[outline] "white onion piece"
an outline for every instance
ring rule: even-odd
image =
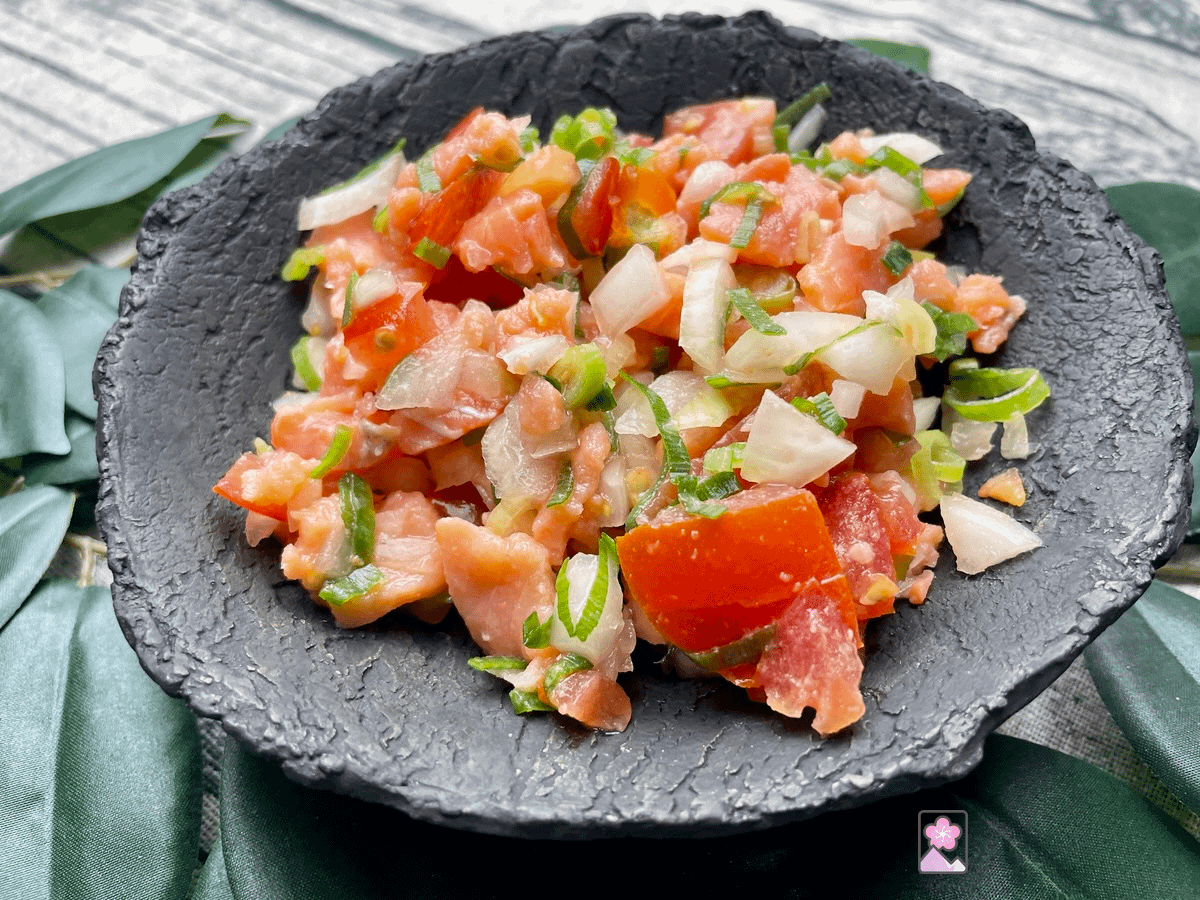
[[[816,355],[819,359],[843,377],[861,384],[870,392],[882,395],[889,394],[895,379],[906,365],[911,366],[913,358],[912,348],[899,330],[885,322],[833,341]]]
[[[352,303],[355,311],[363,310],[385,298],[394,295],[398,289],[395,279],[392,273],[385,268],[379,267],[373,267],[365,272],[355,283],[352,295]]]
[[[770,391],[766,391],[758,408],[746,440],[741,470],[742,477],[750,481],[789,484],[801,488],[856,452],[856,445],[838,436]]]
[[[913,226],[916,222],[906,208],[875,191],[862,194],[855,194],[849,197],[843,205],[842,231],[846,243],[868,249],[879,248],[892,232]]]
[[[865,153],[871,155],[883,147],[888,146],[918,165],[922,165],[932,159],[942,154],[942,149],[936,144],[921,136],[907,132],[895,132],[861,138],[861,144]]]
[[[918,186],[903,176],[887,168],[880,168],[872,173],[872,177],[878,189],[884,196],[898,204],[910,212],[915,212],[921,208],[921,192]]]
[[[601,528],[622,526],[631,508],[626,479],[626,466],[624,458],[619,454],[614,454],[609,458],[600,474],[597,493],[606,503],[607,512],[597,518],[597,523]]]
[[[932,353],[936,350],[937,328],[928,312],[915,301],[912,279],[907,276],[883,294],[869,290],[862,292],[866,310],[866,318],[885,322],[894,326],[903,334],[914,354],[919,355]]]
[[[669,301],[669,294],[652,250],[644,244],[634,244],[620,261],[609,270],[591,293],[590,302],[600,331],[610,338],[623,333],[661,310]]]
[[[438,335],[406,356],[392,371],[376,397],[376,407],[380,409],[426,409],[443,410],[451,408],[454,404],[456,389],[468,350],[459,330]]]
[[[827,118],[827,114],[822,104],[818,103],[808,110],[795,125],[790,132],[787,139],[787,148],[789,153],[797,153],[807,150],[817,138]]]
[[[303,199],[300,204],[298,218],[298,229],[304,231],[339,222],[385,203],[389,193],[406,161],[402,152],[397,151],[384,159],[372,170],[324,193]]]
[[[1003,512],[960,494],[949,494],[942,497],[940,505],[946,536],[955,554],[958,570],[968,574],[976,574],[998,563],[1012,558],[1042,545],[1041,539],[1031,530]]]
[[[866,393],[866,389],[858,383],[844,379],[835,379],[830,387],[829,396],[836,411],[845,419],[855,418],[859,413],[862,401]]]
[[[679,430],[697,427],[715,427],[726,421],[732,414],[732,409],[722,395],[708,384],[699,373],[680,370],[666,373],[651,383],[650,388],[663,400],[672,421]],[[648,402],[638,391],[634,391],[635,396],[615,420],[614,428],[618,434],[637,434],[646,437],[659,436],[658,428]]]
[[[551,621],[550,645],[561,652],[575,652],[598,664],[611,652],[624,627],[623,598],[614,554],[607,559],[608,569],[607,592],[599,621],[585,640],[570,636],[558,616],[557,605]],[[578,552],[564,562],[568,587],[567,594],[568,606],[572,620],[577,622],[587,603],[588,596],[599,572],[600,556]]]
[[[686,274],[687,269],[695,263],[708,259],[719,259],[732,264],[736,258],[737,251],[727,244],[701,238],[697,239],[666,256],[660,263],[663,270]],[[710,164],[705,162],[701,166]]]
[[[983,458],[992,448],[993,436],[996,429],[996,423],[975,421],[957,417],[951,425],[949,436],[952,449],[966,460],[972,461]]]
[[[1000,447],[1001,457],[1008,459],[1025,459],[1037,450],[1037,446],[1029,441],[1026,419],[1022,413],[1017,411],[1004,421]]]
[[[339,323],[334,317],[330,310],[331,290],[318,278],[313,284],[306,307],[301,316],[301,325],[307,333],[327,337],[331,337],[337,332]]]
[[[728,292],[738,285],[730,263],[721,259],[709,258],[694,262],[689,268],[684,287],[679,326],[679,345],[688,354],[696,368],[709,374],[720,370],[724,356],[724,338],[726,315],[729,308]]]
[[[316,394],[309,392],[286,391],[271,401],[271,406],[274,411],[278,412],[283,409],[292,409],[298,407],[304,406],[318,398]]]
[[[610,339],[600,334],[593,343],[599,350],[604,361],[607,372],[618,372],[628,367],[636,360],[637,350],[634,340],[627,334],[617,334]]]
[[[862,324],[862,319],[852,315],[805,310],[780,313],[770,318],[785,329],[785,335],[764,335],[752,329],[744,333],[725,354],[725,373],[731,380],[752,383],[766,383],[785,380],[784,368],[794,363],[807,353],[813,351],[838,338]]]
[[[571,344],[561,333],[516,340],[503,352],[497,354],[498,358],[504,363],[509,372],[518,375],[523,375],[532,372],[546,373],[561,357]]]
[[[915,424],[914,433],[931,429],[937,416],[941,401],[939,397],[923,397],[914,399],[913,406]]]
[[[559,474],[559,461],[553,457],[535,458],[527,451],[519,423],[518,403],[509,403],[501,414],[489,424],[481,440],[481,448],[486,473],[494,488],[497,496],[502,499],[532,498],[543,499],[555,488]]]
[[[540,459],[573,450],[578,446],[578,430],[575,417],[570,415],[566,422],[556,430],[542,435],[533,435],[526,432],[522,434],[522,440],[529,455],[535,459]]]

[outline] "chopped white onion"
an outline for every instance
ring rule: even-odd
[[[685,280],[679,326],[679,345],[688,354],[696,368],[706,373],[712,373],[720,370],[724,357],[724,339],[726,316],[730,303],[727,293],[738,285],[730,263],[718,258],[707,258],[691,263]]]
[[[924,397],[914,399],[913,406],[915,424],[914,433],[931,429],[937,416],[941,401],[939,397]]]
[[[817,358],[843,377],[863,385],[870,392],[882,395],[889,393],[897,376],[901,373],[906,364],[911,367],[913,356],[912,348],[899,329],[885,323],[880,323],[834,341],[817,354]]]
[[[546,373],[561,357],[571,344],[562,334],[553,334],[515,340],[505,351],[496,354],[504,363],[509,372],[518,375],[523,375],[532,372]]]
[[[558,651],[579,653],[597,665],[610,654],[624,627],[623,600],[616,560],[614,554],[607,558],[607,592],[599,620],[585,641],[569,635],[558,615],[557,606],[551,622],[550,643]],[[572,620],[577,622],[587,604],[588,598],[599,571],[600,557],[592,554],[578,553],[567,559],[564,565],[568,587],[567,604]]]
[[[754,330],[746,331],[725,353],[725,373],[731,380],[752,383],[768,383],[786,379],[784,369],[805,355],[833,341],[862,324],[862,319],[852,315],[805,310],[780,313],[770,318],[785,329],[785,335],[766,335]]]
[[[818,103],[809,109],[796,124],[789,133],[787,140],[787,148],[789,153],[798,153],[809,149],[818,136],[827,118],[826,112],[822,104]]]
[[[298,218],[298,229],[304,231],[339,222],[386,203],[389,193],[406,161],[402,152],[397,151],[385,158],[372,170],[328,191],[302,200],[300,204]]]
[[[891,233],[914,225],[915,221],[907,209],[876,191],[871,191],[864,194],[855,194],[847,198],[843,206],[842,231],[846,243],[868,249],[875,249],[882,245]]]
[[[940,505],[946,536],[955,554],[958,570],[968,574],[976,574],[998,563],[1012,558],[1042,545],[1041,539],[1031,530],[1000,510],[960,494],[949,494],[942,497]]]
[[[910,212],[915,212],[921,208],[921,192],[918,186],[901,175],[889,169],[881,167],[872,173],[872,177],[879,191],[885,196]]]
[[[727,244],[713,241],[702,238],[698,238],[666,256],[660,263],[663,270],[685,274],[690,266],[703,260],[712,259],[719,259],[732,264],[736,258],[737,251]]]
[[[930,354],[936,350],[937,328],[928,312],[915,301],[912,279],[907,276],[883,294],[869,290],[862,292],[866,310],[866,318],[886,322],[897,328],[904,336],[915,355]]]
[[[855,418],[859,413],[862,401],[866,393],[866,389],[858,383],[844,379],[835,379],[830,388],[829,397],[839,415],[846,419]]]
[[[836,435],[811,416],[801,412],[768,390],[764,394],[751,425],[742,459],[741,476],[750,481],[788,484],[801,488],[825,473],[855,452],[856,445]]]
[[[590,296],[590,302],[600,331],[610,338],[623,333],[661,310],[670,300],[669,294],[652,250],[644,244],[634,244],[620,261],[613,266],[595,287]]]
[[[697,427],[715,427],[726,421],[732,414],[732,409],[722,395],[708,384],[699,373],[680,370],[666,373],[652,382],[649,386],[663,401],[675,426],[680,430]],[[618,434],[635,434],[654,438],[659,432],[648,402],[636,389],[628,399],[626,409],[620,409],[614,427]]]
[[[996,423],[975,421],[956,417],[950,426],[949,436],[952,449],[966,460],[972,461],[983,458],[992,448]]]
[[[557,483],[560,468],[558,459],[552,456],[535,459],[527,449],[519,420],[518,403],[509,403],[503,412],[490,423],[481,439],[481,450],[488,479],[492,482],[497,496],[502,499],[534,498],[541,500],[548,496]]]
[[[376,397],[376,406],[380,409],[422,409],[445,410],[454,406],[456,390],[468,349],[459,330],[439,334],[404,358],[392,371]]]
[[[373,267],[365,272],[355,283],[352,293],[352,303],[355,311],[363,310],[385,298],[394,295],[398,289],[394,276],[390,271],[382,267]]]
[[[631,508],[626,479],[626,466],[624,458],[619,454],[614,454],[609,458],[601,472],[597,492],[606,502],[607,512],[597,518],[597,523],[601,528],[622,526]]]
[[[1037,450],[1037,445],[1031,443],[1029,439],[1026,418],[1021,412],[1017,411],[1004,421],[1000,447],[1001,457],[1008,459],[1025,459]]]
[[[944,152],[938,145],[921,136],[907,132],[897,132],[860,138],[863,149],[867,155],[873,154],[884,146],[888,146],[918,165],[922,165]]]
[[[331,338],[337,332],[339,324],[330,311],[331,290],[318,278],[313,283],[306,307],[301,317],[301,325],[307,333]]]

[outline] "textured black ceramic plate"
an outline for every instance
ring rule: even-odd
[[[738,20],[617,18],[570,33],[518,35],[399,66],[335,92],[283,139],[222,167],[202,184],[156,205],[143,228],[138,265],[96,369],[100,401],[101,523],[109,545],[118,615],[151,676],[299,780],[397,806],[420,818],[482,831],[533,836],[710,834],[767,826],[961,777],[979,761],[984,736],[1061,672],[1092,638],[1134,600],[1180,539],[1190,490],[1191,378],[1156,258],[1114,215],[1093,181],[1059,160],[1038,155],[1025,126],[950,89],[852,48],[751,15]],[[1039,533],[1046,547],[975,578],[960,577],[945,553],[930,602],[875,624],[864,680],[867,714],[850,732],[828,741],[715,683],[677,682],[643,671],[624,681],[633,699],[634,721],[621,735],[583,734],[551,716],[514,717],[497,683],[464,664],[474,650],[464,636],[395,624],[354,632],[341,631],[279,572],[276,547],[247,548],[240,514],[210,487],[269,421],[268,403],[289,381],[288,348],[299,333],[297,297],[276,276],[294,244],[297,200],[347,176],[404,135],[418,154],[475,104],[533,116],[544,132],[557,114],[591,104],[611,105],[628,128],[652,130],[665,112],[685,104],[751,93],[791,99],[822,79],[833,87],[827,137],[846,127],[917,130],[948,148],[944,162],[976,173],[951,222],[944,253],[970,268],[999,274],[1031,304],[999,361],[1043,367],[1055,393],[1030,419],[1042,449],[1022,466],[1030,497],[1017,516]],[[1004,462],[989,458],[968,477],[969,490]]]

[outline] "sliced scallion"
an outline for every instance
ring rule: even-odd
[[[443,186],[433,164],[433,154],[435,147],[428,150],[417,160],[415,168],[420,190],[425,193],[435,193],[442,190]]]
[[[285,263],[281,270],[281,278],[286,281],[300,281],[307,277],[312,267],[318,266],[324,262],[325,258],[323,246],[296,248]]]
[[[602,353],[594,343],[589,343],[570,346],[551,368],[548,375],[558,381],[561,385],[566,409],[573,410],[585,406],[599,394],[605,386],[607,370]]]
[[[373,555],[375,539],[375,517],[372,492],[369,483],[353,472],[344,474],[339,481],[339,496],[343,521],[351,540],[351,550],[354,556],[364,564],[370,562]]]
[[[563,115],[557,120],[552,129],[549,142],[571,152],[576,158],[594,160],[598,159],[610,150],[615,142],[616,117],[612,110],[588,107],[575,116]]]
[[[981,368],[975,360],[959,359],[952,363],[950,369],[950,384],[943,396],[943,401],[962,417],[976,421],[990,421],[1001,422],[1016,413],[1027,414],[1043,402],[1050,394],[1049,386],[1036,368]]]
[[[359,275],[356,271],[352,271],[348,279],[345,290],[343,308],[341,319],[341,327],[344,329],[351,324],[355,311],[353,298],[356,285],[359,279]]]
[[[760,220],[763,208],[763,201],[757,198],[748,201],[741,220],[730,239],[729,246],[740,249],[747,247]]]
[[[901,242],[892,240],[888,245],[881,259],[882,264],[897,278],[912,265],[913,260],[911,252]]]
[[[685,654],[695,663],[707,672],[716,672],[735,666],[755,662],[760,658],[767,645],[775,635],[777,628],[773,623],[757,629],[730,643],[705,651]]]
[[[812,397],[796,397],[790,403],[800,411],[812,416],[822,425],[835,434],[840,435],[846,428],[846,421],[837,411],[828,393],[822,392]]]
[[[614,409],[616,405],[616,400],[611,383],[606,382],[592,399],[585,404],[585,408],[589,411],[596,412],[605,412]]]
[[[749,325],[756,331],[765,335],[783,335],[787,333],[785,328],[773,320],[757,302],[749,289],[745,288],[736,288],[727,292],[730,300]]]
[[[724,470],[716,473],[698,483],[696,493],[701,500],[719,500],[737,493],[742,489],[739,481],[731,470]]]
[[[536,126],[528,125],[522,131],[518,137],[522,150],[526,155],[530,154],[537,149],[540,136],[539,130]]]
[[[703,461],[704,470],[712,474],[731,471],[736,468],[741,468],[742,454],[745,449],[745,441],[732,443],[721,447],[713,448],[706,452]]]
[[[547,669],[543,677],[543,685],[546,695],[551,695],[554,689],[564,680],[575,673],[592,669],[593,665],[591,661],[581,655],[574,653],[569,653],[562,656]]]
[[[970,315],[960,312],[947,312],[926,300],[921,305],[930,316],[937,330],[935,349],[932,355],[939,361],[944,361],[953,356],[959,356],[966,351],[967,334],[978,329],[978,325]]]
[[[290,353],[293,368],[300,380],[308,391],[316,391],[320,389],[322,382],[322,378],[313,365],[307,343],[312,339],[307,335],[303,335],[292,347]]]
[[[414,255],[439,269],[443,268],[447,263],[452,253],[451,249],[435,242],[427,237],[423,237],[412,250]]]
[[[307,475],[311,478],[321,478],[330,471],[344,458],[350,446],[353,435],[353,429],[349,426],[342,424],[335,428],[329,447],[319,463]]]
[[[568,634],[582,641],[586,641],[600,620],[607,600],[610,578],[615,573],[617,557],[615,543],[611,537],[601,531],[595,578],[590,587],[578,620],[572,621],[569,599],[570,575],[569,570],[577,567],[565,563],[560,570],[556,579],[556,613]]]
[[[709,214],[712,204],[719,202],[736,202],[744,199],[748,205],[752,201],[756,200],[760,202],[760,213],[762,204],[770,202],[777,202],[777,198],[760,184],[753,182],[732,182],[716,192],[701,204],[699,218],[702,219]]]
[[[515,713],[520,714],[534,712],[555,711],[553,707],[541,701],[536,691],[527,691],[514,688],[509,694],[509,698]]]
[[[522,642],[525,647],[532,649],[540,649],[549,646],[552,617],[548,617],[544,623],[539,620],[536,612],[530,612],[529,616],[524,621],[522,627]]]
[[[575,483],[573,469],[569,458],[564,457],[560,470],[559,478],[554,491],[545,503],[547,508],[559,506],[567,502],[572,495]]]
[[[475,670],[485,672],[508,671],[523,671],[528,665],[527,661],[519,657],[507,656],[484,656],[467,659],[468,665]]]
[[[327,583],[319,593],[320,598],[331,606],[340,606],[367,593],[374,587],[385,580],[384,573],[374,565],[366,564],[352,571],[344,577]]]
[[[388,206],[385,204],[378,210],[372,220],[372,228],[376,233],[384,234],[387,232],[388,224]]]
[[[790,129],[810,110],[817,104],[831,99],[832,93],[828,85],[824,82],[820,82],[795,101],[790,104],[778,113],[774,121],[775,126],[783,126]]]

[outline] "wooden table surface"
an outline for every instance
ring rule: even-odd
[[[441,51],[499,34],[635,9],[660,15],[681,10],[677,3],[594,0],[585,9],[557,0],[492,0],[488,2],[256,0],[5,0],[0,15],[0,190],[95,148],[223,111],[254,121],[256,134],[309,109],[331,88],[404,58]],[[1005,107],[1025,120],[1043,149],[1065,157],[1105,186],[1146,179],[1200,184],[1200,0],[955,0],[880,2],[876,0],[764,0],[760,3],[696,2],[690,8],[729,14],[757,6],[785,21],[839,38],[868,37],[923,44],[932,50],[932,74],[988,104]],[[1082,664],[1078,663],[1002,730],[1077,754],[1125,777],[1200,833],[1200,825],[1154,782],[1106,713]]]

